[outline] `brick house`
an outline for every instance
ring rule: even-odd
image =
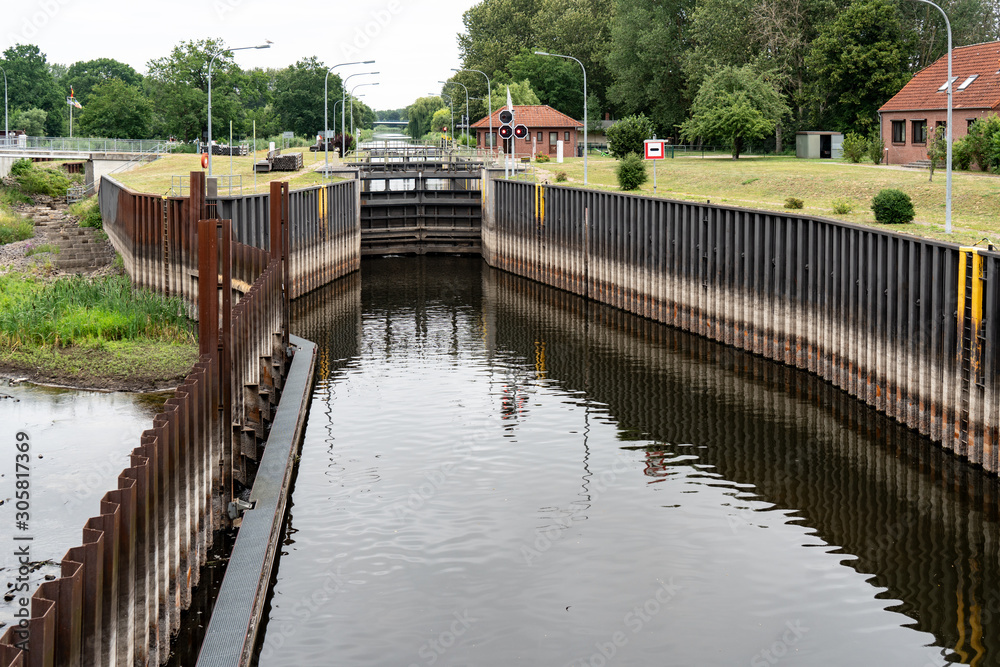
[[[577,155],[577,146],[582,144],[582,133],[583,123],[573,119],[547,105],[514,105],[514,125],[525,125],[529,131],[528,136],[524,139],[510,139],[505,141],[507,153],[512,153],[517,157],[532,156],[539,153],[545,153],[554,158],[557,154],[557,141],[564,141],[563,153],[566,158]],[[470,126],[477,133],[477,146],[484,149],[489,145],[487,136],[490,128],[490,117],[485,117]],[[494,136],[500,126],[499,115],[502,108],[494,111],[492,121]],[[493,145],[499,145],[500,139],[495,136]]]
[[[904,164],[927,159],[927,145],[931,129],[946,126],[947,110],[946,84],[948,59],[947,54],[919,72],[894,96],[879,109],[882,138],[886,147],[889,164]],[[1000,41],[955,48],[952,53],[953,101],[953,141],[965,136],[973,122],[992,113],[1000,113]]]

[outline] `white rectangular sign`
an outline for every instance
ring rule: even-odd
[[[664,145],[665,141],[653,139],[651,140],[645,140],[645,159],[650,160],[664,159],[665,155]]]

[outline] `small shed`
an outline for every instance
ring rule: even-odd
[[[842,157],[843,134],[839,132],[823,131],[801,131],[796,133],[796,157],[804,159],[833,159]]]

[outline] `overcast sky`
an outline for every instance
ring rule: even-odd
[[[256,45],[269,39],[274,43],[270,49],[235,52],[236,61],[245,69],[256,67],[283,67],[313,55],[329,66],[348,61],[376,59],[374,66],[338,68],[335,74],[379,70],[379,77],[354,77],[348,85],[377,80],[379,86],[366,86],[356,91],[372,109],[387,109],[407,106],[416,98],[441,89],[437,81],[446,79],[459,64],[456,35],[462,30],[462,14],[478,0],[435,0],[429,3],[398,0],[362,0],[326,2],[310,0],[3,0],[3,18],[0,22],[0,51],[16,43],[37,44],[50,62],[65,64],[105,57],[125,62],[144,74],[148,60],[166,56],[177,43],[194,39],[221,38],[231,47]]]

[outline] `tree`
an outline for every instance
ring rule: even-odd
[[[169,56],[149,61],[147,68],[149,73],[144,82],[147,95],[155,101],[157,134],[172,135],[185,139],[198,138],[207,127],[208,65],[213,56],[217,53],[212,69],[213,127],[227,126],[230,120],[234,120],[234,131],[245,134],[245,115],[240,98],[240,87],[247,78],[235,63],[232,52],[227,50],[222,40],[209,39],[183,42],[173,48]]]
[[[422,137],[431,130],[431,124],[434,113],[445,106],[443,100],[439,97],[425,97],[419,98],[407,108],[408,124],[408,131],[410,136],[415,138]]]
[[[452,123],[452,116],[450,108],[446,107],[437,110],[434,114],[430,122],[430,133],[432,134],[438,132],[445,131],[449,133],[453,132]]]
[[[654,128],[652,122],[640,113],[638,116],[629,116],[614,123],[607,131],[609,150],[614,157],[621,159],[631,153],[644,154],[644,141],[652,138],[654,134]]]
[[[141,86],[143,77],[139,74],[129,65],[110,58],[102,58],[94,60],[74,62],[66,71],[65,75],[59,81],[66,95],[69,95],[71,86],[76,97],[84,104],[88,103],[91,92],[95,86],[103,82],[116,78],[129,86],[137,87]]]
[[[582,73],[579,64],[566,59],[538,56],[527,50],[523,51],[511,60],[509,68],[513,81],[528,81],[531,88],[535,93],[541,104],[547,104],[573,118],[583,118],[583,98]]]
[[[737,67],[725,67],[705,81],[692,104],[692,117],[682,125],[682,134],[692,141],[697,139],[725,141],[732,149],[733,160],[738,158],[747,140],[761,139],[773,132],[776,124],[789,113],[789,108],[773,85],[749,66]]]
[[[28,108],[14,113],[11,117],[10,126],[12,130],[19,130],[24,132],[30,136],[43,136],[45,133],[45,125],[47,118],[47,114],[44,109],[34,108]]]
[[[686,33],[690,14],[695,4],[694,0],[616,0],[614,20],[611,26],[611,38],[607,61],[615,76],[608,91],[608,98],[624,114],[646,113],[662,137],[671,135],[683,120],[689,103],[685,76],[682,68],[683,54],[687,45]]]
[[[51,73],[45,54],[41,53],[37,46],[20,44],[7,48],[3,53],[7,77],[9,107],[13,109],[43,109],[46,113],[44,128],[40,135],[59,136],[63,131],[63,118],[69,116],[64,112],[67,106],[62,94]]]
[[[536,44],[544,51],[570,55],[580,60],[586,68],[588,81],[588,94],[594,94],[602,101],[607,98],[607,90],[613,80],[608,65],[608,58],[611,42],[615,0],[540,0],[536,23],[537,37]],[[558,104],[547,100],[540,90],[541,83],[528,76],[544,104],[549,104],[575,118],[582,118],[582,97],[579,97],[579,107],[568,112]],[[564,67],[575,73],[575,86],[580,92],[576,96],[582,96],[580,66],[561,58]],[[517,80],[522,78],[512,72]],[[559,63],[560,59],[548,58]]]
[[[814,41],[805,63],[815,73],[814,96],[826,112],[819,117],[832,129],[844,130],[854,127],[868,131],[877,121],[877,109],[902,88],[911,76],[907,70],[908,44],[901,26],[897,6],[889,0],[856,0],[825,27]]]
[[[464,68],[480,70],[490,75],[506,71],[509,60],[523,49],[530,48],[536,44],[535,26],[538,9],[536,0],[483,0],[463,14],[464,33],[458,35],[459,49]]]
[[[494,85],[491,99],[494,112],[507,106],[507,90],[509,89],[511,96],[511,100],[514,105],[537,105],[541,103],[538,97],[527,80],[523,81],[499,85]]]
[[[315,57],[309,57],[298,61],[293,65],[277,72],[275,78],[274,108],[280,116],[284,128],[302,136],[311,136],[322,131],[324,126],[323,96],[326,79],[327,67]],[[334,105],[342,98],[341,78],[331,72],[327,86],[328,92],[327,108],[329,116],[329,126],[332,131],[340,127],[340,112],[333,118]]]
[[[79,116],[79,126],[82,134],[97,137],[140,139],[149,137],[153,114],[151,103],[136,86],[130,85],[117,78],[113,78],[97,84],[91,91],[88,102]]]

